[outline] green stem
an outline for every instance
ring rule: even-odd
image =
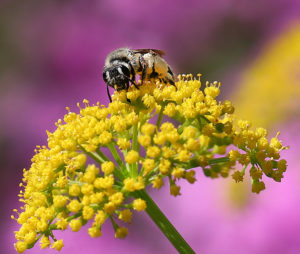
[[[110,142],[107,146],[109,149],[114,158],[117,163],[121,168],[125,166],[124,165],[123,161],[118,152],[116,148],[115,149],[115,144],[111,143]]]
[[[132,144],[132,149],[138,152],[139,152],[139,144],[137,140],[138,138],[138,124],[136,124],[133,126],[132,137],[133,135],[132,141],[133,139]]]
[[[104,162],[109,160],[100,150],[96,150],[96,152],[88,152],[83,148],[85,147],[80,146],[80,149],[86,154],[90,157],[100,165]],[[120,179],[122,179],[124,178],[122,173],[119,168],[116,167],[115,171],[114,169],[114,175]]]
[[[90,157],[101,165],[101,162],[102,164],[105,160],[102,159],[104,158],[101,158],[98,154],[94,152],[90,152],[86,151],[84,147],[80,145],[79,146],[81,151],[82,151]]]
[[[125,172],[127,172],[127,170],[122,159],[119,154],[115,146],[115,144],[111,143],[110,142],[107,146],[109,149],[113,157],[121,169],[122,172],[120,173],[124,175]],[[121,179],[125,179],[123,178],[125,177],[121,178]]]
[[[211,165],[215,164],[228,162],[230,161],[229,157],[219,157],[221,158],[216,158],[208,160],[208,164]]]
[[[154,222],[160,229],[162,232],[168,239],[176,249],[179,253],[186,254],[193,254],[195,253],[191,247],[188,244],[174,227],[164,214],[162,212],[160,209],[146,192],[147,191],[141,190],[143,191],[138,191],[134,192],[134,196],[137,198],[141,198],[146,201],[147,205],[146,211],[147,213]]]
[[[98,155],[99,156],[105,161],[110,161],[110,160],[100,149],[99,147],[96,151],[96,152]]]
[[[158,130],[160,126],[163,118],[163,112],[165,107],[164,104],[161,108],[157,121],[156,126]]]
[[[139,154],[140,150],[140,147],[138,141],[138,124],[135,124],[133,128],[133,133],[132,137],[133,135],[132,145],[132,149],[138,152]],[[131,175],[136,176],[138,175],[138,163],[134,163],[131,168],[132,168],[132,170]]]

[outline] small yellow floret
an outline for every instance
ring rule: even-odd
[[[152,182],[152,186],[153,188],[160,189],[163,185],[164,183],[161,177],[156,176],[152,181],[151,184]]]
[[[158,167],[159,167],[159,169],[162,174],[166,174],[168,173],[171,166],[171,162],[170,161],[165,159],[161,159],[161,160]]]
[[[94,238],[99,237],[103,234],[102,233],[100,229],[96,227],[90,227],[88,230],[88,234],[92,237]]]
[[[174,168],[172,172],[172,174],[175,178],[179,178],[178,179],[182,177],[184,173],[184,169],[180,168]]]
[[[282,171],[280,172],[285,172],[287,167],[287,161],[283,159],[281,159],[280,161],[279,159],[277,166],[278,170]]]
[[[242,182],[243,180],[244,175],[239,171],[235,171],[232,175],[232,178],[237,182]]]
[[[192,138],[190,138],[187,140],[186,147],[188,150],[193,151],[199,150],[200,146],[200,145],[199,141]]]
[[[136,179],[132,178],[128,178],[124,179],[123,184],[124,182],[124,190],[131,192],[135,191],[136,190],[140,190],[145,188],[145,185],[143,177],[140,176]]]
[[[137,152],[133,150],[129,151],[125,157],[125,161],[130,164],[132,164],[138,161],[139,157],[139,156],[138,152]]]
[[[256,167],[252,167],[250,170],[250,176],[253,178],[251,179],[258,180],[262,178],[262,174],[263,174],[261,170],[257,169]]]
[[[178,153],[178,160],[182,162],[186,162],[190,160],[191,158],[191,153],[187,150],[184,149],[182,150]]]
[[[206,124],[202,129],[202,134],[206,136],[211,136],[215,131],[215,127],[210,123],[211,124]]]
[[[120,213],[118,218],[123,221],[129,223],[131,222],[132,216],[132,212],[128,209],[124,209],[126,210],[122,210]]]
[[[81,189],[79,185],[77,184],[72,184],[69,188],[69,194],[72,196],[79,196],[81,191]]]
[[[168,116],[171,117],[175,115],[176,111],[176,107],[174,103],[168,103],[166,107],[165,108],[163,113]]]
[[[56,186],[60,188],[64,188],[68,183],[68,180],[66,176],[61,176],[57,179],[56,184]]]
[[[44,249],[50,246],[51,243],[50,242],[49,238],[47,236],[43,236],[40,241],[40,245],[42,249]]]
[[[80,230],[82,226],[82,223],[80,219],[73,219],[75,220],[71,220],[71,222],[69,224],[73,232],[76,232]]]
[[[114,170],[114,163],[112,161],[108,161],[101,164],[101,169],[103,173],[107,175],[111,174]]]
[[[269,147],[269,143],[267,139],[264,137],[260,138],[257,142],[257,146],[259,150],[264,150],[268,148]]]
[[[95,217],[95,221],[98,226],[100,226],[105,222],[106,218],[106,214],[103,210],[99,210],[96,215]]]
[[[67,208],[68,208],[70,212],[75,212],[75,213],[81,210],[82,206],[82,204],[77,200],[75,199],[71,201],[67,206]]]
[[[196,180],[195,175],[195,171],[193,170],[188,170],[190,171],[186,171],[185,174],[185,178],[189,183],[193,184]]]
[[[191,126],[187,126],[187,128],[186,126],[180,136],[185,139],[195,138],[197,130],[197,129]]]
[[[30,244],[34,242],[36,238],[36,234],[38,234],[34,231],[31,231],[27,233],[24,237],[24,242],[28,244]]]
[[[112,187],[114,183],[114,177],[110,175],[110,176],[101,177],[97,178],[96,179],[94,182],[94,186],[99,189],[108,189]]]
[[[116,205],[117,206],[118,206],[123,202],[124,198],[124,196],[122,192],[116,192],[116,193],[112,195],[109,197],[109,201],[110,201]]]
[[[102,202],[104,197],[104,193],[102,192],[97,192],[89,196],[90,202],[92,204],[98,204]]]
[[[163,157],[166,158],[170,158],[174,156],[176,154],[174,150],[173,150],[169,147],[164,146],[162,149]]]
[[[27,248],[27,244],[25,242],[19,241],[14,245],[15,248],[18,253],[23,253]]]
[[[66,219],[61,219],[57,221],[56,224],[57,228],[63,230],[67,229],[68,225],[68,223]]]
[[[104,145],[105,145],[111,142],[112,138],[112,134],[110,132],[106,131],[104,131],[99,137],[99,142]]]
[[[256,153],[256,157],[258,161],[262,163],[265,159],[267,155],[266,154],[264,151],[259,151]]]
[[[281,141],[277,140],[279,139],[277,138],[279,134],[279,131],[276,136],[276,137],[272,138],[270,142],[270,147],[272,147],[276,149],[280,149],[282,148],[282,144]]]
[[[80,154],[74,158],[74,162],[75,168],[80,168],[85,165],[87,158],[85,154]]]
[[[249,121],[243,120],[239,120],[238,123],[237,122],[239,128],[243,130],[249,129],[251,126],[251,122]]]
[[[253,193],[257,193],[257,194],[261,191],[265,189],[265,185],[264,182],[260,181],[254,181],[252,184],[252,191]]]
[[[180,186],[178,186],[174,184],[171,186],[170,187],[170,194],[174,196],[176,196],[181,195],[180,190]]]
[[[84,206],[82,211],[82,215],[83,219],[88,220],[92,218],[93,218],[94,214],[94,209],[88,206]]]
[[[133,209],[138,211],[142,211],[146,209],[147,206],[145,201],[139,198],[137,200],[136,198],[133,202]]]
[[[114,213],[116,209],[116,205],[112,202],[109,202],[105,204],[104,207],[104,211],[109,214],[110,214],[110,215]]]
[[[53,243],[51,247],[52,248],[58,250],[56,251],[60,251],[64,245],[63,244],[63,240],[61,239],[62,240],[58,240]]]
[[[48,228],[48,224],[46,220],[45,219],[41,219],[41,220],[37,222],[36,227],[38,231],[44,231]]]
[[[269,161],[265,161],[261,162],[261,166],[263,171],[266,175],[268,175],[272,172],[273,168],[273,161],[271,160],[267,160]]]
[[[155,167],[155,161],[152,159],[145,159],[142,164],[144,169],[144,175],[145,175],[152,171]]]
[[[124,138],[119,138],[117,142],[118,147],[122,150],[124,150],[129,149],[131,145],[130,141]]]
[[[148,123],[146,123],[141,127],[141,131],[143,134],[151,136],[154,132],[156,130],[156,126],[152,124]]]
[[[68,197],[60,195],[56,195],[58,196],[54,196],[53,201],[54,206],[58,208],[61,208],[65,206],[68,201]]]
[[[219,86],[208,86],[204,89],[204,93],[208,96],[211,96],[213,98],[217,97],[219,95],[220,91],[219,87],[220,85],[220,83],[218,84]]]
[[[260,128],[256,128],[255,133],[256,136],[260,138],[262,137],[266,137],[267,135],[268,134],[266,129],[264,128],[258,127]]]
[[[153,108],[155,105],[155,98],[152,96],[148,94],[147,94],[143,96],[142,100],[145,106],[149,108]]]
[[[131,192],[135,191],[135,179],[131,178],[126,178],[126,180],[125,178],[123,182],[124,184],[124,188],[126,191],[130,191]]]
[[[93,184],[83,184],[81,187],[81,192],[85,195],[89,195],[93,194],[94,188]]]
[[[151,137],[148,135],[142,135],[138,137],[138,141],[143,147],[147,147],[151,145]]]
[[[154,158],[156,158],[160,153],[160,148],[156,146],[151,146],[147,147],[147,156]]]
[[[128,234],[128,229],[125,227],[121,227],[117,228],[117,229],[115,233],[115,238],[125,238]]]

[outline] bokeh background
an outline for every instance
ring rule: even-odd
[[[23,168],[28,168],[35,146],[46,144],[46,130],[54,131],[54,122],[66,113],[65,106],[76,109],[76,103],[86,98],[93,102],[109,103],[101,76],[105,56],[114,49],[125,46],[136,48],[157,48],[167,51],[166,59],[177,73],[203,73],[202,80],[222,80],[222,94],[220,99],[231,99],[236,107],[236,112],[240,117],[252,120],[254,125],[267,127],[272,135],[281,129],[280,139],[291,148],[283,153],[288,162],[288,170],[282,183],[265,182],[267,189],[258,195],[251,193],[249,184],[235,184],[232,179],[207,179],[199,172],[197,182],[192,185],[182,183],[182,196],[175,198],[169,195],[167,187],[158,192],[151,190],[151,195],[179,231],[196,252],[204,254],[225,253],[262,253],[300,253],[300,133],[300,1],[292,0],[192,0],[188,1],[172,0],[161,1],[115,0],[90,1],[82,0],[46,0],[8,1],[3,0],[0,4],[0,156],[1,165],[0,190],[1,195],[0,220],[0,237],[1,253],[15,253],[13,246],[14,238],[13,231],[18,229],[17,223],[9,218],[13,209],[20,206],[17,196]],[[56,235],[63,238],[65,246],[60,253],[177,253],[145,214],[135,214],[128,238],[124,240],[114,240],[112,227],[107,223],[103,229],[103,236],[97,239],[90,238],[85,229],[75,233],[67,231]],[[40,250],[38,245],[26,253],[56,253],[52,250]]]

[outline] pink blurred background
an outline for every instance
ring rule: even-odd
[[[54,122],[66,113],[65,106],[76,109],[76,103],[86,98],[93,103],[99,101],[106,105],[108,101],[102,76],[102,69],[105,57],[111,50],[121,47],[162,49],[167,52],[166,59],[177,73],[203,73],[202,80],[220,80],[222,84],[222,98],[232,99],[242,116],[266,125],[272,134],[281,129],[281,139],[292,148],[284,153],[289,166],[282,183],[266,182],[267,189],[259,195],[252,194],[247,184],[235,185],[231,179],[208,179],[198,172],[198,181],[193,185],[182,183],[182,196],[175,198],[168,194],[168,187],[158,191],[150,191],[151,195],[196,253],[262,253],[300,253],[300,174],[299,170],[300,154],[300,111],[299,107],[300,75],[300,20],[300,2],[293,0],[265,0],[257,1],[235,0],[213,1],[208,0],[174,1],[103,0],[99,1],[44,0],[12,1],[0,2],[0,117],[1,200],[0,235],[1,253],[16,253],[13,247],[14,237],[13,231],[18,229],[18,225],[10,217],[13,209],[20,206],[17,196],[23,168],[28,168],[35,146],[46,144],[46,130],[55,130]],[[65,245],[61,253],[166,253],[177,253],[145,214],[135,214],[128,239],[115,241],[110,223],[103,227],[103,236],[97,239],[89,238],[85,228],[77,233],[67,231],[57,234],[57,238],[63,238]],[[40,250],[38,245],[26,253],[54,253],[54,250]]]

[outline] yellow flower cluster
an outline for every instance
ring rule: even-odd
[[[179,179],[184,179],[190,183],[196,182],[194,168],[200,167],[206,176],[213,178],[229,176],[237,162],[244,166],[243,171],[235,171],[231,176],[237,181],[242,181],[247,167],[253,181],[252,190],[257,193],[266,187],[261,179],[263,174],[280,182],[286,167],[286,160],[279,160],[279,152],[284,148],[276,136],[269,141],[266,139],[267,131],[261,128],[251,131],[249,121],[238,121],[238,127],[234,124],[233,107],[229,101],[219,102],[215,99],[220,94],[220,82],[208,83],[202,90],[200,78],[195,78],[191,75],[181,75],[175,87],[147,81],[137,89],[133,86],[127,91],[114,92],[113,100],[108,107],[99,104],[90,106],[88,101],[84,100],[85,107],[78,105],[80,113],[69,112],[56,123],[57,129],[52,133],[48,132],[48,147],[37,147],[30,170],[24,170],[24,190],[19,194],[24,205],[16,221],[23,226],[15,234],[17,241],[15,248],[20,253],[33,246],[39,240],[42,248],[51,247],[59,251],[63,246],[62,240],[57,240],[52,231],[57,229],[64,230],[70,227],[72,231],[79,231],[89,220],[93,222],[87,233],[92,237],[101,237],[101,226],[108,218],[114,227],[116,238],[123,238],[129,233],[125,226],[119,226],[119,222],[130,223],[133,210],[140,211],[147,209],[147,203],[139,195],[149,184],[158,190],[164,183],[164,177],[169,183],[171,195],[180,195]],[[237,148],[229,151],[228,146]]]

